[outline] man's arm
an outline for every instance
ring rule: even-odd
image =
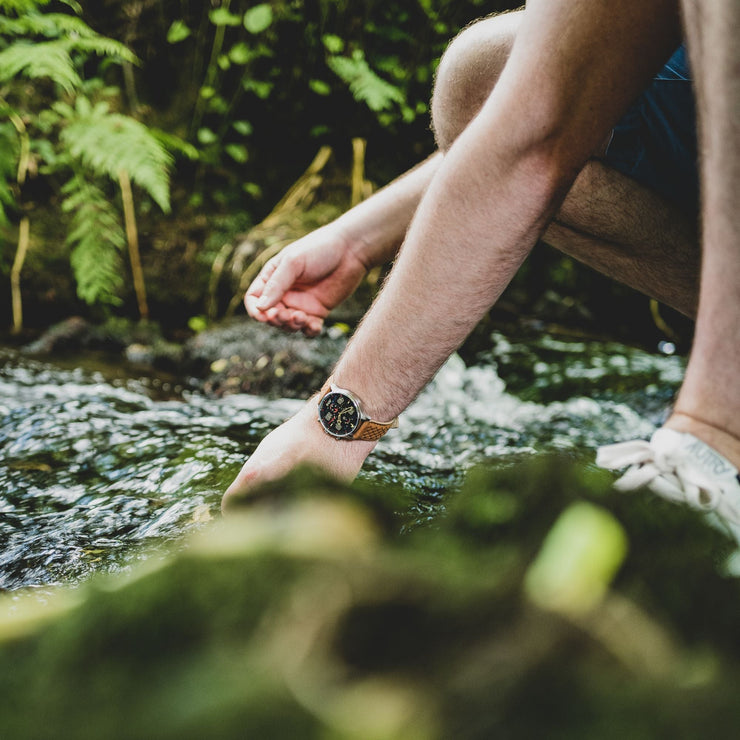
[[[300,330],[312,337],[319,332],[328,313],[355,290],[368,270],[391,260],[397,253],[421,198],[439,165],[441,155],[432,156],[335,220],[291,244],[267,262],[244,296],[247,313],[254,318],[288,330]]]
[[[334,371],[337,384],[358,394],[372,418],[387,420],[402,412],[500,295],[547,225],[580,169],[678,42],[680,23],[673,0],[625,0],[619,4],[590,0],[530,0],[509,60],[483,109],[450,148],[420,204],[387,284],[357,331]],[[330,470],[333,451],[343,463],[333,471],[345,477],[357,472],[369,450],[368,443],[337,441],[316,432],[315,414],[306,412],[272,433],[265,442],[281,452],[280,469],[295,461],[315,461]],[[260,479],[252,471],[268,476],[259,447],[228,492],[232,496]]]
[[[589,0],[532,0],[528,5],[507,65],[482,111],[452,145],[420,205],[385,290],[361,325],[334,373],[338,384],[357,392],[376,418],[391,418],[401,412],[501,294],[545,228],[580,169],[636,95],[640,92],[679,40],[679,22],[674,2],[631,0],[616,4]]]

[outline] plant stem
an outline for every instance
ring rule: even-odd
[[[213,87],[218,70],[218,58],[222,49],[226,29],[224,25],[217,25],[215,31],[211,53],[203,84],[201,85],[201,89],[206,86]],[[205,100],[199,90],[192,121],[190,127],[190,138],[196,135],[201,123],[204,111],[203,110]],[[224,0],[222,7],[228,11],[230,4],[230,0]]]
[[[28,216],[23,216],[19,224],[19,231],[18,244],[10,275],[13,326],[12,333],[17,334],[21,332],[23,327],[22,296],[20,285],[20,276],[29,245],[30,223]],[[16,178],[19,189],[24,185],[30,160],[30,143],[27,129],[21,117],[11,110],[9,114],[9,118],[19,137],[20,145],[19,159]]]
[[[21,220],[19,226],[19,231],[18,244],[13,265],[11,269],[10,278],[12,302],[12,310],[13,322],[12,333],[15,334],[21,333],[23,326],[22,297],[20,287],[20,276],[23,265],[29,247],[30,222],[28,217],[24,216]]]
[[[126,235],[134,286],[140,317],[145,321],[149,315],[144,277],[140,257],[137,226],[135,216],[133,195],[129,176],[126,170],[122,169],[119,173],[119,181],[122,197]]]
[[[364,169],[366,146],[366,140],[355,136],[352,140],[353,157],[351,187],[351,207],[353,207],[362,201],[365,197],[365,188]]]

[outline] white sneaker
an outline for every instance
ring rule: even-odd
[[[638,440],[613,444],[599,448],[596,461],[599,466],[614,470],[628,467],[627,471],[614,484],[618,490],[627,491],[647,487],[655,493],[669,500],[682,503],[703,511],[712,511],[736,525],[740,525],[740,480],[737,469],[722,455],[692,434],[661,428],[654,433],[650,441]]]

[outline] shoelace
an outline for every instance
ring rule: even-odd
[[[697,475],[694,470],[669,454],[657,454],[648,441],[642,440],[634,440],[601,447],[597,454],[597,464],[602,467],[614,470],[628,467],[627,471],[613,484],[618,490],[627,491],[648,487],[660,496],[671,500],[685,503],[695,508],[707,511],[718,509],[722,500],[722,491],[720,487]]]

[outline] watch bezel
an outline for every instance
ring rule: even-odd
[[[338,388],[332,385],[329,391],[326,392],[318,402],[318,420],[325,432],[336,439],[348,439],[353,437],[364,420],[362,409],[359,399],[350,392],[345,389]],[[328,427],[322,415],[322,408],[331,396],[342,396],[348,399],[356,411],[356,423],[348,433],[340,434]]]

